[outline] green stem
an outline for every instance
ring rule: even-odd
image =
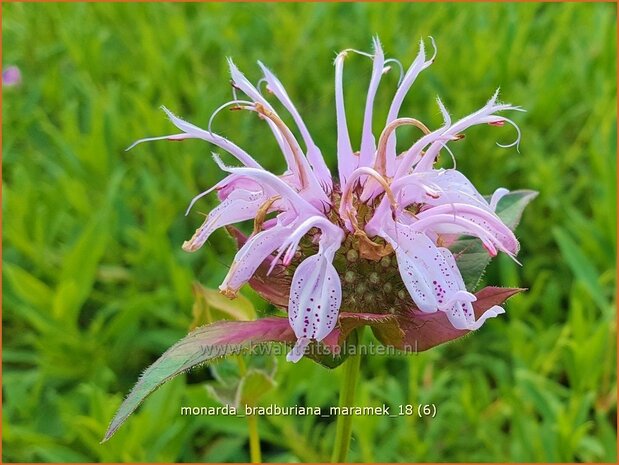
[[[258,426],[257,417],[254,415],[248,415],[247,419],[249,430],[249,435],[250,457],[251,463],[262,463],[261,455],[260,442],[258,430]]]
[[[351,334],[350,343],[354,350],[343,365],[344,373],[338,406],[341,408],[354,406],[354,401],[355,389],[359,373],[361,357],[359,353],[359,349],[360,333],[358,329]],[[339,415],[337,420],[334,447],[331,459],[331,463],[341,463],[346,461],[352,433],[352,415]]]
[[[254,415],[247,415],[247,419],[249,434],[249,439],[250,457],[251,463],[262,463],[261,452],[257,417]],[[247,372],[247,368],[243,358],[240,354],[237,359],[241,376],[245,376]]]

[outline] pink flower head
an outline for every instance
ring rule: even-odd
[[[224,105],[256,113],[269,126],[286,162],[286,169],[280,176],[267,171],[249,153],[222,136],[182,120],[163,108],[180,133],[136,141],[202,139],[232,154],[241,166],[227,166],[214,154],[215,162],[228,175],[216,185],[194,198],[189,208],[201,197],[215,190],[221,202],[182,248],[191,252],[198,250],[216,229],[253,218],[254,231],[241,245],[219,290],[232,299],[243,285],[249,282],[264,295],[277,295],[273,302],[280,306],[283,293],[269,292],[269,281],[286,284],[288,320],[297,342],[286,358],[298,362],[311,342],[327,341],[329,335],[337,329],[343,316],[377,314],[376,318],[364,316],[366,321],[380,321],[380,315],[403,317],[409,315],[446,317],[454,333],[478,329],[486,320],[505,312],[501,306],[475,307],[476,296],[467,289],[453,252],[447,247],[462,235],[477,237],[491,257],[502,251],[514,258],[520,245],[513,233],[494,211],[498,202],[508,191],[499,188],[489,201],[481,195],[464,175],[455,169],[439,169],[435,165],[440,153],[472,126],[482,124],[497,126],[515,123],[496,113],[520,108],[497,102],[498,92],[479,110],[453,123],[441,100],[437,102],[445,122],[434,131],[415,118],[399,116],[403,100],[419,74],[433,63],[436,53],[428,60],[421,40],[419,53],[398,84],[383,128],[379,132],[373,126],[374,99],[383,75],[390,70],[379,40],[374,39],[374,54],[345,50],[335,58],[335,101],[336,105],[338,176],[333,176],[312,136],[281,82],[263,64],[259,63],[268,90],[291,115],[300,138],[283,121],[266,97],[229,61],[233,88],[247,96]],[[366,98],[361,140],[356,151],[350,138],[344,103],[343,75],[345,59],[355,52],[372,60],[372,70]],[[401,154],[396,153],[396,127],[414,125],[425,133]]]
[[[3,69],[2,74],[2,86],[9,87],[21,85],[22,77],[20,69],[16,66],[10,66],[5,69]]]

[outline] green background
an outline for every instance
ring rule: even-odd
[[[145,144],[128,153],[122,150],[138,138],[175,132],[158,107],[163,105],[204,128],[213,109],[231,98],[225,58],[230,55],[254,83],[260,78],[256,60],[263,60],[283,81],[333,168],[335,145],[332,62],[337,51],[350,47],[370,51],[372,34],[378,34],[387,53],[408,65],[416,55],[419,38],[433,35],[439,48],[436,63],[420,76],[401,112],[437,128],[441,119],[434,100],[438,94],[456,118],[480,108],[499,85],[503,100],[525,107],[527,113],[511,114],[524,132],[520,153],[494,144],[513,140],[513,128],[476,127],[454,146],[460,169],[486,194],[500,186],[540,190],[517,231],[522,245],[520,268],[503,255],[493,262],[486,275],[487,283],[530,288],[507,304],[507,316],[490,321],[478,334],[415,356],[364,358],[358,405],[435,403],[439,411],[434,419],[366,417],[355,418],[351,461],[616,461],[616,325],[615,312],[616,200],[616,6],[610,4],[74,4],[4,4],[3,9],[3,65],[18,64],[25,79],[19,88],[3,88],[3,461],[248,461],[247,426],[242,418],[180,417],[181,405],[215,405],[202,384],[213,376],[207,367],[182,376],[158,390],[106,445],[98,445],[108,422],[141,371],[189,330],[194,279],[215,288],[224,277],[235,247],[222,230],[215,233],[206,248],[192,255],[179,248],[201,221],[199,213],[215,206],[213,196],[201,201],[193,214],[182,216],[190,198],[223,177],[210,158],[212,147],[201,141]],[[309,417],[263,417],[259,419],[265,461],[327,461],[334,433],[334,421]],[[262,399],[261,404],[335,406],[341,370],[328,371],[305,359],[293,366],[280,357],[275,389]],[[284,163],[266,127],[254,115],[223,112],[213,127],[250,151],[265,167],[281,173]],[[344,76],[352,140],[360,140],[360,119],[371,67],[365,58],[349,58]],[[384,119],[398,76],[391,71],[377,97],[377,118]],[[400,140],[419,134],[403,128]],[[247,291],[262,311],[266,307]]]

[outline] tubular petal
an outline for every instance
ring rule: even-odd
[[[497,102],[498,94],[499,90],[497,90],[490,100],[479,110],[461,119],[455,123],[443,133],[447,136],[454,136],[472,126],[497,121],[507,120],[493,114],[500,111],[511,110],[522,111],[519,107],[514,106],[510,104],[502,104]],[[427,170],[431,168],[438,153],[443,146],[447,143],[449,139],[435,141],[427,151],[425,155],[415,168],[415,172]],[[519,139],[514,144],[519,143]]]
[[[279,195],[289,201],[291,207],[298,213],[305,213],[322,215],[322,213],[307,201],[286,183],[273,174],[265,170],[242,167],[231,167],[224,165],[216,154],[212,155],[223,171],[239,174],[255,180],[261,184],[267,186]]]
[[[379,39],[374,37],[373,41],[374,45],[373,68],[370,82],[367,94],[364,115],[362,134],[362,138],[360,146],[360,155],[359,166],[371,166],[373,162],[376,145],[372,129],[372,123],[374,100],[383,73],[384,63],[384,54]]]
[[[337,153],[339,178],[342,184],[345,184],[350,174],[358,165],[358,160],[353,152],[347,125],[343,91],[343,66],[347,52],[342,52],[336,57],[335,64],[335,92],[336,108],[337,130]]]
[[[290,227],[280,225],[276,225],[255,235],[253,235],[237,253],[229,271],[223,282],[220,286],[220,290],[226,295],[231,297],[235,295],[242,285],[246,283],[252,276],[265,259],[267,259],[279,246],[290,232]]]
[[[311,340],[321,341],[332,331],[336,324],[341,302],[341,283],[337,272],[331,263],[335,252],[335,249],[328,249],[304,260],[298,267],[294,275],[291,288],[289,306],[288,310],[290,323],[298,339],[297,344],[288,355],[288,360],[296,362],[300,359],[305,348]]]
[[[279,79],[262,63],[259,60],[258,63],[264,73],[265,79],[270,89],[284,106],[292,116],[300,131],[305,143],[307,150],[307,157],[317,177],[321,183],[327,186],[327,193],[330,193],[332,189],[332,181],[331,174],[325,162],[321,152],[314,142],[304,122]]]
[[[519,244],[513,233],[495,214],[472,205],[460,204],[444,204],[416,214],[419,221],[414,224],[414,228],[419,231],[425,230],[431,225],[435,232],[454,233],[450,226],[456,225],[461,234],[468,234],[476,236],[486,243],[488,241],[499,249],[510,255],[516,255],[519,249]]]
[[[487,319],[495,317],[505,312],[503,308],[497,305],[493,306],[487,310],[476,320],[472,303],[477,299],[474,295],[473,298],[457,299],[450,308],[445,309],[448,318],[454,328],[464,330],[476,330],[480,328]],[[449,250],[443,248],[439,248],[447,264],[452,271],[452,274],[455,278],[455,286],[460,289],[464,289],[465,287],[462,277],[457,267],[455,259]]]
[[[183,250],[190,252],[194,252],[200,248],[214,231],[219,228],[228,225],[253,218],[263,202],[265,197],[262,191],[253,192],[239,189],[233,192],[221,203],[214,209],[209,214],[202,225],[197,230],[191,239],[183,244]]]
[[[234,84],[248,96],[255,101],[257,106],[244,108],[256,111],[264,117],[272,131],[288,164],[288,168],[294,175],[298,177],[300,188],[306,187],[307,177],[312,177],[312,184],[318,184],[313,172],[309,173],[310,168],[305,157],[299,157],[301,150],[297,140],[280,118],[270,104],[239,70],[230,58],[228,59],[231,76]],[[265,110],[260,110],[259,104]]]
[[[162,107],[163,111],[167,114],[171,121],[177,128],[195,138],[201,139],[211,143],[225,150],[239,160],[243,165],[254,168],[262,168],[260,164],[253,159],[249,154],[235,144],[221,136],[216,134],[210,133],[196,126],[181,119],[176,116],[166,108]]]
[[[400,207],[404,208],[412,203],[424,203],[433,206],[456,203],[470,204],[490,211],[494,210],[466,177],[460,172],[453,169],[446,170],[435,170],[416,173],[400,178],[392,184],[392,189],[399,203]],[[426,195],[419,196],[420,188]]]
[[[413,300],[421,311],[428,313],[432,313],[440,310],[446,313],[449,319],[457,329],[474,329],[470,327],[475,323],[475,317],[471,303],[476,300],[474,295],[466,291],[464,283],[451,253],[447,249],[438,247],[424,234],[402,225],[394,227],[394,233],[388,238],[394,245],[398,261],[401,276]]]
[[[418,76],[421,72],[429,67],[433,62],[436,55],[436,47],[433,39],[431,38],[432,43],[434,47],[435,52],[431,59],[426,61],[425,50],[423,39],[420,42],[418,54],[406,73],[401,83],[398,88],[391,104],[386,122],[387,125],[397,118],[402,104],[411,87]],[[389,138],[387,146],[387,156],[386,167],[388,176],[393,176],[395,170],[396,144],[396,137],[394,132]]]

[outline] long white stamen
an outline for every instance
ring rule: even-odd
[[[212,134],[212,123],[216,115],[225,108],[232,105],[252,105],[252,102],[245,100],[240,100],[236,99],[225,103],[220,106],[214,111],[209,119],[207,127],[208,132]]]

